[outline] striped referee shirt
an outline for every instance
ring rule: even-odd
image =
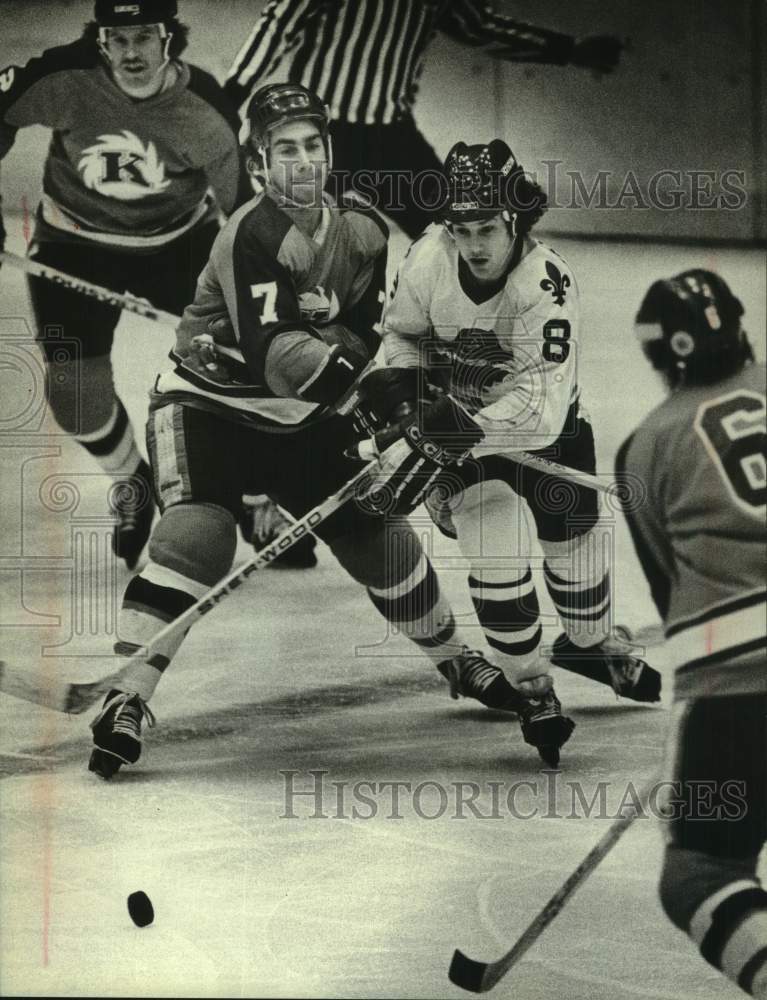
[[[261,81],[282,69],[285,80],[302,84],[322,97],[329,106],[332,119],[370,124],[387,124],[411,114],[427,47],[438,30],[464,44],[478,47],[498,42],[511,51],[510,58],[522,62],[566,63],[575,41],[572,37],[524,24],[496,12],[492,3],[479,0],[270,0],[236,59],[224,87],[238,108]]]

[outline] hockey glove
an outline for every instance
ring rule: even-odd
[[[577,40],[570,56],[570,63],[579,67],[592,69],[598,74],[609,73],[617,67],[621,52],[626,47],[618,37],[606,35],[594,35]]]
[[[421,503],[447,468],[463,461],[474,446],[483,439],[483,432],[464,410],[446,395],[431,403],[421,403],[416,413],[374,435],[374,442],[380,458],[381,468],[365,498],[370,509],[378,513],[408,514]]]
[[[424,370],[419,367],[400,368],[396,367],[381,367],[373,370],[360,381],[361,396],[353,415],[356,428],[363,435],[370,438],[388,426],[400,423],[405,416],[414,413],[419,399],[433,399],[434,387],[427,384]]]

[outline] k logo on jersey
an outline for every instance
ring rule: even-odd
[[[135,134],[125,129],[119,134],[101,134],[97,143],[83,150],[78,166],[86,186],[106,196],[126,201],[138,200],[165,190],[171,183],[165,176],[165,166],[158,156],[154,145],[150,140],[145,146]]]
[[[0,92],[6,92],[10,90],[13,85],[15,77],[15,67],[10,66],[0,72]]]
[[[302,319],[310,322],[325,323],[334,318],[340,310],[340,305],[335,291],[331,289],[330,298],[328,298],[323,286],[317,285],[313,289],[299,294],[299,306]]]

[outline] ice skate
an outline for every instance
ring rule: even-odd
[[[500,668],[488,662],[480,652],[466,649],[461,653],[438,664],[438,670],[449,681],[451,698],[467,697],[476,699],[488,708],[516,712],[523,706],[525,699],[510,683]]]
[[[660,700],[661,675],[644,661],[632,653],[631,633],[624,626],[617,626],[613,634],[594,646],[583,648],[576,646],[563,632],[553,644],[552,663],[572,672],[612,687],[616,694],[640,702],[656,702]]]
[[[563,715],[560,702],[552,687],[548,692],[537,698],[523,698],[521,707],[518,712],[524,741],[537,749],[542,760],[550,767],[555,767],[559,764],[561,747],[565,744],[572,734],[576,724],[569,718]]]
[[[154,716],[146,703],[137,695],[111,689],[107,695],[101,710],[91,724],[94,746],[89,762],[89,769],[105,779],[111,778],[123,764],[135,764],[140,757],[142,744],[141,728],[144,717],[150,727],[154,725]]]

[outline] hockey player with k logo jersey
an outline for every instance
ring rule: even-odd
[[[178,59],[186,44],[186,27],[178,21],[176,0],[96,0],[93,18],[77,41],[45,52],[24,66],[10,66],[0,72],[0,158],[10,150],[18,129],[36,124],[53,130],[44,168],[43,193],[28,254],[34,261],[118,293],[127,291],[170,313],[179,314],[193,297],[196,281],[218,230],[218,211],[229,213],[251,193],[238,151],[238,118],[212,76]],[[47,391],[52,413],[62,429],[73,436],[115,482],[110,503],[118,521],[114,537],[115,553],[133,568],[148,537],[154,509],[148,465],[139,456],[128,415],[115,390],[110,354],[120,309],[38,277],[28,278],[40,346],[48,368]]]

